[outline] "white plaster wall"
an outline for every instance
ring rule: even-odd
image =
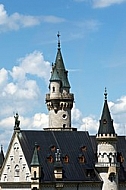
[[[9,152],[7,156],[6,162],[2,171],[1,180],[1,182],[6,182],[4,181],[11,182],[19,181],[22,182],[31,181],[30,169],[29,171],[29,169],[25,158],[21,147],[16,134],[13,140],[12,145]]]
[[[50,98],[55,98],[61,96],[60,90],[60,86],[59,82],[51,82],[50,85]],[[53,91],[53,86],[55,89],[55,91]]]
[[[112,183],[108,178],[108,173],[103,173],[105,172],[101,173],[100,174],[100,175],[104,182],[103,181],[103,185],[102,190],[118,190],[117,179],[117,175],[114,181]]]
[[[50,110],[49,113],[49,127],[52,128],[59,128],[61,127],[62,129],[64,123],[66,126],[65,128],[67,128],[71,126],[71,110],[69,109],[66,110],[60,110],[56,113],[55,114],[54,110]],[[64,114],[66,114],[66,118],[64,120],[63,115]]]

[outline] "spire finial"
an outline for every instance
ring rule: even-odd
[[[107,88],[105,86],[105,93],[104,91],[105,100],[107,100]]]
[[[60,49],[60,35],[59,30],[57,35],[58,39],[58,49]]]

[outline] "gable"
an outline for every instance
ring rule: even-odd
[[[23,152],[22,149],[21,145],[19,141],[18,134],[16,133],[14,133],[8,149],[2,169],[1,174],[1,182],[6,182],[4,181],[11,182],[18,182],[18,181],[22,182],[26,182],[30,181],[30,171],[28,166]]]

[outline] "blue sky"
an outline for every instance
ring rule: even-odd
[[[98,122],[100,118],[104,100],[104,88],[107,87],[108,95],[108,102],[116,130],[118,134],[125,135],[126,111],[126,49],[126,0],[53,0],[49,0],[43,1],[39,0],[15,1],[1,0],[0,9],[0,97],[0,132],[1,144],[7,146],[8,140],[4,137],[8,136],[10,137],[13,131],[14,119],[14,113],[18,111],[20,117],[22,129],[41,129],[48,126],[48,114],[45,103],[45,94],[48,93],[48,84],[50,75],[51,63],[54,62],[57,50],[57,32],[60,31],[61,49],[66,68],[69,72],[69,79],[71,86],[71,92],[75,94],[75,104],[72,113],[72,120],[73,126],[78,128],[78,130],[89,130],[90,134],[96,134],[98,127]]]

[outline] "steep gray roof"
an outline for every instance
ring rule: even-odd
[[[33,157],[33,151],[35,142],[37,142],[40,147],[39,154],[40,162],[43,168],[44,177],[43,181],[55,181],[53,173],[55,164],[55,155],[57,148],[60,150],[61,156],[61,160],[63,171],[63,180],[66,181],[93,181],[100,182],[100,180],[96,173],[94,169],[95,157],[88,132],[72,131],[21,131],[19,134],[19,140],[20,142],[29,167]],[[86,161],[84,163],[80,163],[79,161],[79,157],[81,156],[83,155]],[[68,163],[65,163],[63,159],[65,155],[67,155],[69,159]],[[52,163],[48,162],[48,157],[52,155],[53,161]],[[51,147],[56,147],[52,151]],[[85,151],[82,147],[86,147]],[[90,174],[92,175],[88,175],[88,172],[92,173]]]

